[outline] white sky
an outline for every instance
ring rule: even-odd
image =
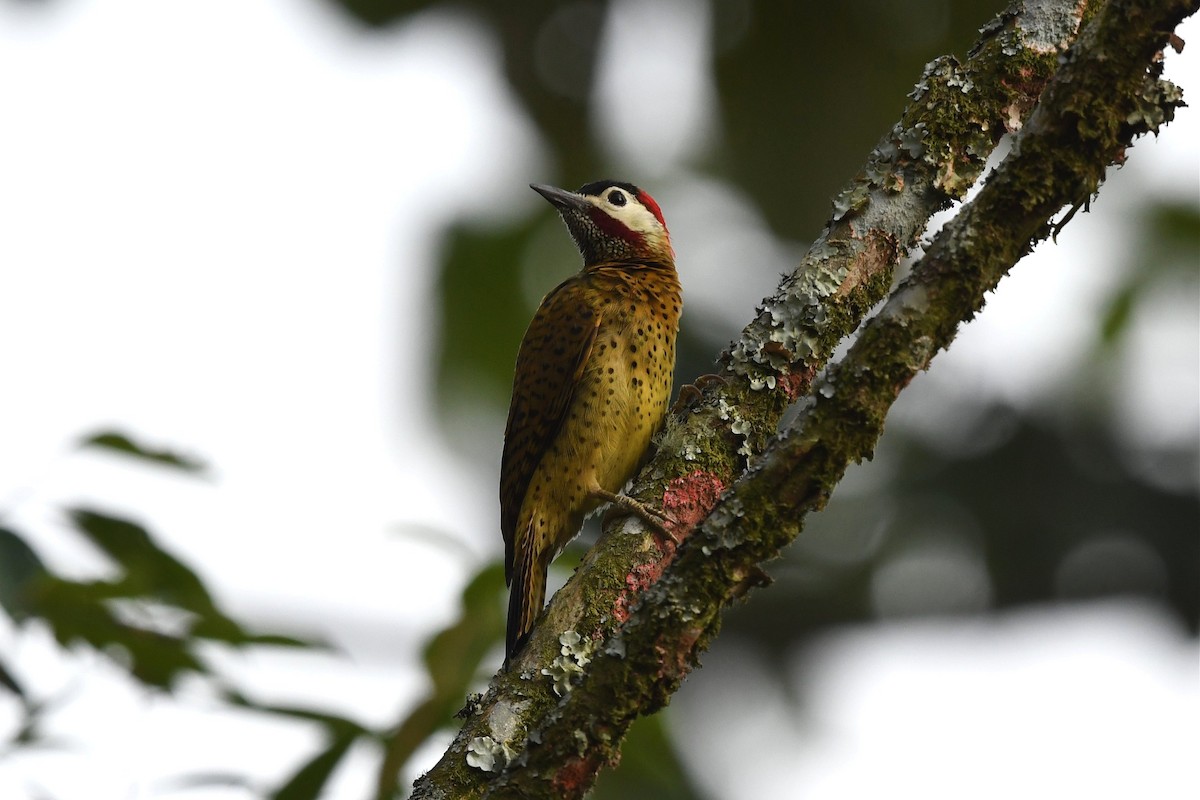
[[[541,202],[524,185],[553,175],[500,76],[498,48],[483,29],[460,19],[426,15],[388,33],[363,36],[319,3],[294,0],[191,2],[60,0],[47,4],[0,3],[0,366],[5,404],[0,421],[0,508],[56,568],[90,575],[106,565],[69,535],[54,509],[85,499],[146,520],[167,546],[201,571],[233,613],[260,623],[304,619],[346,649],[348,657],[214,654],[213,659],[262,700],[311,699],[378,725],[394,720],[421,688],[415,654],[422,638],[456,615],[456,592],[476,564],[500,551],[489,470],[456,460],[430,432],[430,292],[438,223],[457,213],[521,215]],[[692,741],[689,761],[728,798],[753,774],[826,797],[866,797],[919,781],[929,753],[945,753],[925,797],[976,796],[982,764],[960,757],[961,729],[1018,739],[1035,723],[1012,709],[1053,708],[1057,723],[1034,741],[1064,752],[1032,763],[1083,770],[1097,738],[1096,693],[1108,703],[1110,743],[1141,743],[1121,773],[1087,796],[1124,798],[1156,741],[1200,743],[1195,648],[1153,612],[1104,607],[1078,614],[1020,617],[983,626],[895,626],[833,640],[814,676],[830,735],[764,726],[781,744],[721,756]],[[37,693],[69,695],[51,729],[73,748],[0,761],[0,797],[160,797],[164,778],[198,770],[241,772],[269,785],[319,745],[305,727],[220,712],[199,686],[188,687],[185,704],[143,696],[98,657],[58,658],[40,630],[21,635],[3,624],[0,648]],[[1056,371],[1090,341],[1093,307],[1063,308],[1083,283],[1098,304],[1111,282],[1096,265],[1122,241],[1120,223],[1147,194],[1197,193],[1197,109],[1185,109],[1159,140],[1138,144],[1091,214],[1074,220],[1054,250],[1024,262],[930,374],[932,381],[969,382],[1024,405],[1063,390]],[[1157,297],[1122,364],[1157,366],[1136,380],[1156,409],[1123,422],[1134,442],[1196,436],[1197,297]],[[685,4],[661,0],[645,12],[626,2],[611,52],[626,53],[599,82],[614,154],[636,167],[684,157],[716,133],[702,110],[709,87],[667,81],[684,102],[675,136],[653,141],[654,159],[639,158],[628,141],[629,102],[653,104],[662,98],[619,91],[640,51],[652,65],[703,63],[686,42],[663,41],[689,58],[630,43],[637,13],[657,19],[685,14]],[[195,452],[214,465],[211,480],[185,480],[69,450],[79,434],[110,425]],[[713,208],[744,214],[744,204],[687,175],[659,178],[686,278],[689,254],[701,265]],[[332,798],[362,797],[372,778],[373,754],[363,752],[339,776]],[[468,555],[396,533],[406,526],[430,527],[459,539]],[[1200,91],[1194,41],[1170,71],[1188,91]],[[719,289],[698,288],[698,305],[729,302]],[[228,789],[177,793],[188,798],[245,796]],[[903,657],[915,649],[944,654],[936,665]],[[682,718],[704,721],[703,709],[681,697]],[[855,763],[890,763],[895,770],[862,773]],[[1095,688],[1061,695],[1083,673]],[[998,693],[977,708],[965,701],[984,689]],[[913,696],[930,696],[929,714],[910,704]],[[1190,21],[1180,35],[1200,41],[1200,28]]]

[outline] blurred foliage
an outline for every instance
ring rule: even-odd
[[[376,731],[344,716],[306,707],[261,703],[228,686],[203,656],[204,646],[216,643],[234,647],[273,646],[310,649],[324,646],[317,642],[278,634],[251,633],[221,610],[200,577],[184,563],[160,547],[149,529],[132,520],[88,508],[70,508],[65,513],[74,531],[105,554],[116,567],[116,578],[75,581],[53,572],[28,543],[34,537],[11,526],[0,526],[0,608],[18,625],[45,625],[65,650],[84,646],[111,659],[135,681],[148,689],[172,691],[186,674],[211,682],[229,706],[302,721],[321,728],[326,743],[281,784],[263,795],[278,800],[316,800],[355,743],[370,742],[387,752],[380,774],[379,798],[392,797],[402,788],[397,782],[413,752],[435,732],[451,724],[469,691],[490,673],[491,665],[480,671],[485,657],[503,640],[503,566],[497,562],[484,568],[462,591],[462,613],[457,621],[431,639],[422,656],[432,684],[428,695],[393,728]],[[23,715],[4,749],[47,745],[40,730],[45,712],[53,703],[37,700],[27,692],[18,674],[0,657],[0,687],[18,701]],[[200,461],[139,443],[122,432],[106,431],[81,438],[79,445],[135,458],[158,467],[196,474],[201,468]],[[254,788],[246,778],[232,773],[183,775],[171,784],[180,788],[221,787]]]
[[[879,0],[844,4],[719,1],[715,5],[716,80],[724,141],[716,160],[723,175],[753,198],[778,235],[795,239],[812,238],[827,218],[831,199],[861,167],[868,152],[897,119],[926,62],[942,53],[964,54],[977,37],[977,29],[1003,7],[992,0],[966,0],[895,3]]]
[[[44,625],[64,649],[86,647],[109,658],[146,688],[171,691],[186,674],[215,681],[218,677],[203,656],[203,647],[215,643],[234,647],[263,646],[310,648],[322,646],[316,642],[278,634],[251,633],[221,610],[197,573],[158,545],[149,531],[138,522],[89,508],[69,508],[65,514],[73,531],[108,557],[118,573],[111,579],[74,580],[55,573],[28,543],[34,537],[12,525],[0,527],[0,607],[17,626]],[[149,448],[118,432],[103,432],[80,439],[80,447],[106,449],[160,466],[194,474],[201,469],[200,462],[161,449]],[[16,672],[0,659],[0,684],[21,703],[25,719],[9,742],[10,747],[40,744],[39,721],[48,704],[30,698]]]
[[[1170,607],[1194,635],[1200,624],[1200,509],[1195,492],[1178,493],[1162,488],[1129,465],[1108,431],[1088,420],[1057,426],[1001,406],[982,409],[957,450],[905,430],[888,431],[877,450],[875,461],[885,463],[891,479],[865,482],[847,498],[835,491],[826,511],[813,517],[792,548],[767,569],[776,580],[771,588],[727,614],[726,628],[756,641],[763,651],[782,659],[805,637],[831,626],[897,616],[978,614],[1045,602],[1066,602],[1124,595],[1142,596]],[[880,582],[899,563],[908,570],[887,587]]]
[[[755,0],[713,0],[705,4],[710,15],[722,146],[708,157],[707,170],[736,184],[754,197],[779,235],[795,239],[813,236],[827,214],[829,200],[861,165],[867,152],[893,123],[927,60],[947,52],[964,53],[977,36],[977,29],[1001,9],[996,0],[932,0],[900,4],[879,0],[841,4]],[[395,0],[327,0],[369,28],[393,25],[416,11],[437,7],[464,10],[488,24],[500,39],[507,79],[553,152],[554,158],[570,187],[602,177],[638,178],[613,175],[590,123],[596,111],[592,86],[602,32],[613,4],[599,0],[539,1],[500,5],[476,0],[460,0],[452,4]]]
[[[589,127],[586,108],[596,64],[599,41],[609,4],[598,0],[576,0],[570,2],[535,0],[519,3],[498,4],[479,0],[459,0],[453,3],[412,2],[408,0],[328,0],[356,20],[373,28],[399,23],[413,13],[431,7],[466,12],[486,23],[498,36],[503,50],[505,75],[538,128],[555,144],[556,153],[566,174],[578,176],[596,176],[602,163]]]
[[[438,363],[437,391],[443,403],[453,403],[460,414],[464,402],[470,406],[483,400],[497,409],[507,402],[515,351],[511,332],[519,337],[532,314],[521,299],[519,271],[522,253],[528,245],[537,226],[527,224],[502,232],[463,226],[451,232],[438,287],[443,334],[439,337],[442,347]]]
[[[657,714],[635,720],[622,745],[620,765],[615,769],[602,770],[589,796],[590,800],[625,800],[629,798],[655,798],[659,800],[691,800],[705,796],[694,783],[676,754],[662,715]]]
[[[456,713],[469,713],[469,704],[463,708],[469,690],[490,675],[491,665],[483,665],[484,657],[504,639],[500,597],[504,589],[502,564],[486,565],[462,591],[462,612],[457,620],[430,640],[422,655],[432,685],[426,695],[393,728],[382,730],[368,728],[347,717],[302,707],[256,703],[235,690],[226,690],[222,696],[231,705],[312,723],[322,728],[325,744],[280,785],[264,795],[272,800],[315,800],[323,795],[327,784],[353,747],[360,743],[373,744],[384,751],[375,796],[383,800],[404,792],[407,764],[416,749],[438,731],[453,724]],[[182,786],[240,785],[238,775],[198,775],[181,778]]]
[[[200,473],[205,469],[204,463],[198,459],[180,454],[168,449],[158,448],[151,448],[142,443],[137,443],[120,433],[108,431],[91,435],[81,440],[80,446],[104,449],[189,472]]]
[[[432,685],[424,698],[386,738],[384,764],[380,771],[379,798],[385,798],[401,788],[398,782],[405,766],[417,748],[439,730],[449,725],[463,704],[469,690],[490,672],[490,665],[484,665],[484,658],[504,637],[504,620],[498,599],[504,591],[503,568],[499,562],[484,567],[468,584],[462,592],[462,613],[457,621],[436,635],[425,647],[423,660]],[[463,713],[471,713],[469,700]]]
[[[74,530],[111,559],[120,575],[112,580],[73,580],[53,573],[27,543],[27,537],[11,528],[0,528],[0,605],[17,624],[37,620],[47,625],[59,643],[66,649],[82,643],[117,660],[143,685],[169,690],[183,674],[210,674],[197,649],[205,642],[218,642],[232,646],[263,645],[312,648],[316,643],[276,634],[252,634],[220,610],[201,579],[190,568],[157,545],[149,532],[136,522],[91,509],[73,507],[65,512]],[[112,450],[159,465],[194,473],[200,469],[199,463],[164,450],[150,449],[117,432],[104,432],[81,439],[80,446]]]
[[[1101,320],[1101,345],[1110,347],[1118,342],[1128,327],[1138,302],[1150,288],[1165,282],[1181,278],[1194,284],[1200,276],[1200,205],[1176,201],[1164,201],[1142,210],[1141,239],[1130,249],[1133,262],[1125,272],[1125,279],[1112,295]]]
[[[264,795],[272,800],[315,800],[322,796],[327,783],[353,745],[362,738],[380,740],[379,734],[346,717],[299,707],[256,703],[234,691],[227,691],[224,696],[231,705],[313,723],[322,728],[326,746],[319,750],[279,787]],[[205,782],[201,775],[184,781],[196,786]],[[229,783],[229,776],[221,776],[211,783]]]

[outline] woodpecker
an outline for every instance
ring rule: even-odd
[[[583,185],[577,192],[530,184],[559,211],[583,259],[582,269],[545,295],[526,332],[517,354],[512,398],[505,432],[500,479],[501,526],[505,545],[506,580],[510,586],[505,666],[522,646],[544,604],[548,565],[578,532],[585,517],[606,502],[634,514],[661,530],[663,516],[619,493],[636,471],[664,420],[672,385],[676,338],[682,303],[670,237],[660,208],[650,195],[631,183],[606,180]]]

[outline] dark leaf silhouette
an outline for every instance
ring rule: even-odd
[[[82,447],[105,449],[148,461],[157,465],[173,467],[189,472],[201,472],[207,467],[202,461],[193,457],[183,455],[171,450],[150,447],[135,441],[125,434],[114,431],[105,431],[84,437],[78,444]]]

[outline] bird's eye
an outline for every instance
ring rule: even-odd
[[[610,203],[616,206],[624,206],[626,202],[626,197],[620,190],[614,190],[607,196]]]

